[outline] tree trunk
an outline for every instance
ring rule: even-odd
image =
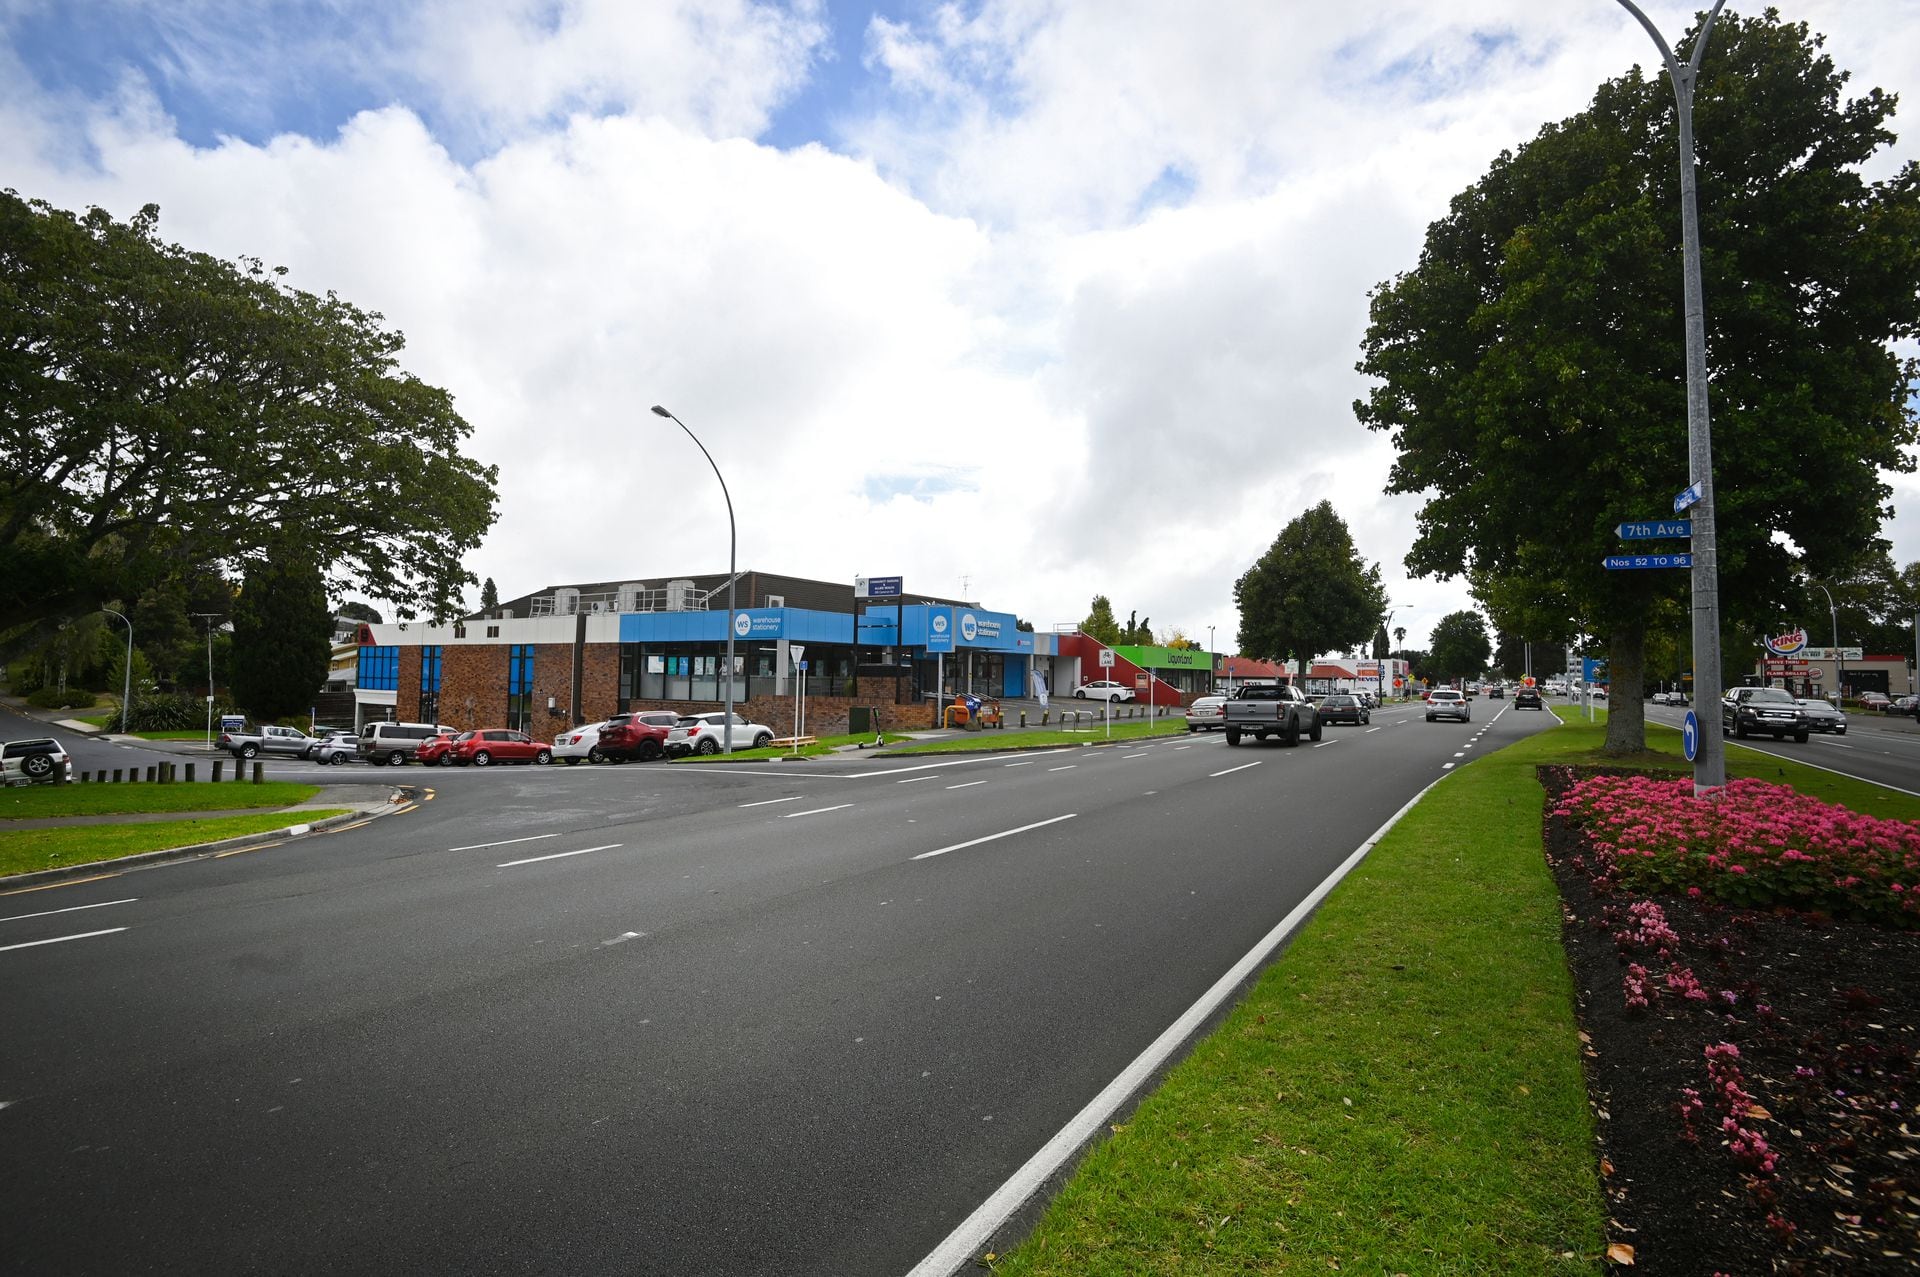
[[[1644,674],[1645,623],[1637,609],[1616,622],[1609,637],[1609,688],[1607,733],[1603,752],[1610,754],[1637,754],[1645,750],[1645,702],[1643,698]]]

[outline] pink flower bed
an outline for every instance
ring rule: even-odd
[[[1714,802],[1695,798],[1690,778],[1596,775],[1580,780],[1565,793],[1553,811],[1585,832],[1604,876],[1635,891],[1673,891],[1741,907],[1791,907],[1908,928],[1920,928],[1920,824],[1864,816],[1800,794],[1789,788],[1751,779],[1732,780]]]

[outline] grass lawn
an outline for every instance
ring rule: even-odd
[[[989,1264],[996,1274],[1379,1273],[1596,1273],[1602,1270],[1604,1208],[1560,928],[1560,898],[1543,859],[1539,763],[1590,763],[1687,769],[1676,733],[1650,725],[1647,753],[1627,761],[1603,755],[1604,721],[1562,706],[1563,726],[1478,759],[1441,782],[1354,871],[1227,1018],[1105,1142],[1091,1150],[1025,1242]],[[1866,813],[1920,819],[1920,800],[1728,744],[1728,773],[1777,781]]]
[[[250,808],[281,808],[307,801],[320,790],[315,785],[278,781],[253,784],[244,782],[151,784],[147,783],[39,785],[0,789],[0,820],[87,815],[210,811]]]
[[[0,830],[0,876],[115,859],[131,855],[281,829],[297,823],[311,823],[344,813],[343,808],[289,814],[271,813],[141,824],[80,826],[52,829]]]
[[[1084,745],[1161,736],[1183,736],[1189,734],[1183,715],[1155,720],[1115,720],[1110,738],[1103,720],[1094,718],[1089,727],[1084,719],[1078,731],[1051,728],[1016,731],[988,729],[945,740],[915,742],[887,750],[888,755],[959,752],[1001,749],[1013,750],[1068,745]]]

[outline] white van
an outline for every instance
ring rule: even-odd
[[[432,724],[377,721],[363,725],[356,752],[360,758],[375,765],[402,765],[410,761],[422,743],[442,733],[457,730]]]

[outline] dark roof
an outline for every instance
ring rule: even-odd
[[[770,595],[782,598],[784,606],[851,615],[857,612],[852,581],[829,582],[742,569],[735,589],[737,608],[767,608]],[[557,589],[572,588],[584,596],[613,593],[623,585],[636,583],[651,589],[664,588],[669,581],[686,580],[702,595],[713,593],[710,609],[725,609],[726,572],[707,574],[677,574],[622,578],[608,582],[556,583],[522,596],[502,601],[497,611],[511,610],[516,618],[530,616],[533,599],[552,595]],[[947,604],[958,606],[980,606],[970,601],[907,593],[897,599],[871,600],[878,603]],[[489,611],[478,611],[463,619],[476,620],[495,614]]]

